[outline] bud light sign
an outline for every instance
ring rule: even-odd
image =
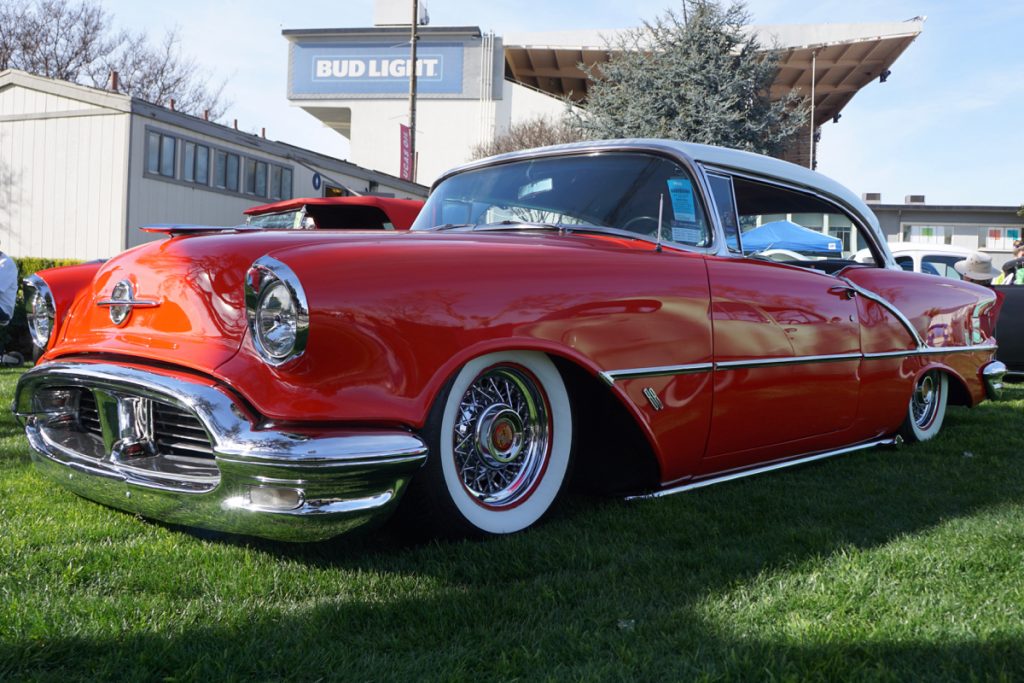
[[[408,94],[410,77],[413,67],[408,45],[403,43],[389,44],[293,44],[291,95],[384,94]],[[463,89],[463,45],[459,43],[422,43],[418,46],[416,64],[417,91],[424,94],[461,94]]]

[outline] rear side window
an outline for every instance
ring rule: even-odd
[[[719,218],[724,230],[727,246],[730,251],[738,253],[741,251],[740,238],[740,230],[733,187],[732,179],[728,176],[711,173],[708,177],[710,187],[715,203]]]
[[[874,242],[842,208],[818,195],[765,181],[709,171],[708,179],[730,247],[737,241],[743,254],[817,269],[832,273],[855,263],[862,265],[885,263]],[[734,238],[729,234],[734,220],[739,228]],[[854,256],[859,250],[863,252],[855,262]],[[735,209],[728,209],[733,201]]]

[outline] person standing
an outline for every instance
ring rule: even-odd
[[[0,326],[6,327],[10,322],[13,316],[18,286],[18,266],[12,258],[0,250]],[[9,353],[4,352],[0,358],[0,365],[21,365],[23,361],[22,355],[15,352]]]
[[[1018,241],[1014,243],[1014,257],[1002,265],[1002,274],[995,284],[1022,284],[1022,279],[1024,279],[1024,242]]]
[[[966,259],[958,261],[954,264],[955,270],[962,275],[964,280],[970,282],[986,286],[991,286],[993,278],[1000,273],[992,266],[992,257],[988,254],[980,252],[973,252]]]

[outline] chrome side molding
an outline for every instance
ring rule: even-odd
[[[896,446],[903,441],[898,437],[889,437],[843,448],[809,455],[750,469],[702,479],[644,494],[629,496],[625,500],[641,500],[659,498],[671,495],[772,471],[808,463],[844,454],[879,446]]]

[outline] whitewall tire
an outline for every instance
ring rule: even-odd
[[[569,397],[559,371],[547,356],[539,352],[505,351],[480,356],[465,364],[437,400],[426,433],[432,451],[414,487],[435,531],[445,535],[478,535],[514,533],[533,525],[545,515],[560,494],[569,472],[573,427]]]
[[[910,400],[906,417],[900,431],[904,439],[910,442],[925,441],[937,435],[943,423],[948,400],[948,376],[940,370],[932,370],[922,374],[917,380]]]

